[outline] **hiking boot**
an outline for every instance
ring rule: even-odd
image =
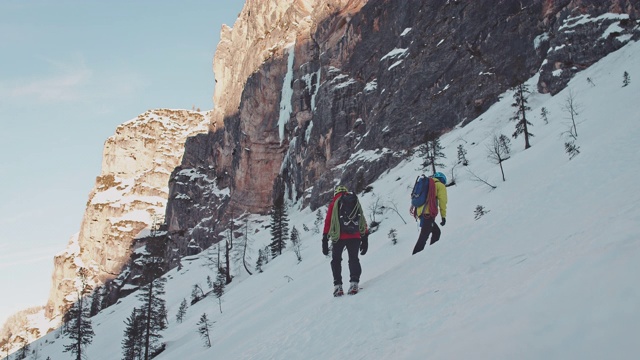
[[[350,282],[350,286],[348,290],[348,294],[350,295],[354,295],[358,293],[359,289],[359,283],[357,282]]]
[[[334,285],[334,287],[333,296],[336,297],[344,295],[343,289],[341,284],[339,285]]]

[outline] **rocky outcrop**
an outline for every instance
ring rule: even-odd
[[[128,262],[136,245],[136,239],[148,236],[152,224],[164,215],[169,191],[168,186],[169,176],[180,162],[184,151],[184,145],[187,138],[206,131],[210,121],[208,114],[194,111],[160,109],[149,111],[117,127],[115,134],[104,143],[102,170],[89,197],[79,233],[72,238],[67,249],[55,257],[51,291],[46,308],[46,316],[51,319],[60,316],[75,299],[75,288],[79,268],[88,269],[90,284],[95,288],[117,277]]]
[[[556,94],[575,73],[639,36],[637,16],[640,3],[634,0],[459,1],[455,0],[248,0],[233,27],[223,26],[213,66],[216,77],[214,107],[208,120],[204,114],[185,111],[151,111],[120,127],[105,145],[103,169],[90,196],[80,232],[67,250],[56,257],[53,286],[46,313],[54,317],[65,309],[78,267],[90,269],[94,286],[118,277],[125,282],[122,270],[136,247],[136,239],[144,238],[155,216],[164,214],[171,246],[166,259],[174,266],[181,256],[218,241],[230,218],[242,213],[267,213],[274,197],[284,192],[287,199],[315,209],[329,201],[332,187],[339,182],[359,191],[404,158],[422,141],[426,131],[438,134],[466,124],[489,108],[505,90],[540,72],[538,91]]]
[[[316,208],[329,200],[333,186],[340,182],[358,191],[407,156],[407,151],[421,143],[426,132],[443,133],[454,127],[464,125],[488,109],[504,91],[540,71],[538,91],[555,93],[564,87],[573,74],[638,36],[638,1],[622,0],[600,1],[575,0],[522,2],[507,0],[490,1],[422,0],[350,0],[336,1],[294,0],[271,2],[249,0],[232,28],[223,27],[213,66],[216,77],[212,131],[187,144],[184,163],[172,177],[171,197],[167,216],[171,219],[170,232],[182,251],[192,239],[204,246],[216,241],[214,229],[225,223],[232,212],[266,213],[276,193],[285,191],[288,199]],[[213,198],[205,195],[202,180],[215,179],[230,190],[228,195]],[[195,181],[192,185],[184,175],[186,170]],[[207,232],[200,230],[205,222]]]
[[[553,2],[547,1],[548,7],[545,13],[551,12],[554,18],[548,19],[549,29],[536,37],[536,47],[546,42],[550,43],[548,49],[540,69],[541,74],[538,86],[539,92],[555,94],[562,90],[573,76],[578,72],[588,67],[606,55],[620,48],[630,41],[640,39],[640,31],[637,20],[639,13],[640,1],[572,1],[563,7],[553,7]],[[622,72],[618,75],[622,78]]]

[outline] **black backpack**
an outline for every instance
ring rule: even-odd
[[[346,193],[338,199],[338,211],[340,226],[340,233],[353,234],[360,232],[359,222],[361,214],[358,205],[358,197],[353,193]]]

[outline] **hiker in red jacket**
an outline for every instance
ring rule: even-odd
[[[437,172],[432,176],[433,180],[429,182],[429,188],[426,203],[422,206],[416,208],[412,207],[411,213],[417,218],[420,217],[420,224],[421,230],[413,251],[412,255],[417,253],[423,250],[425,246],[430,234],[432,234],[430,245],[438,241],[442,232],[436,223],[436,217],[438,214],[438,208],[439,206],[441,219],[440,225],[444,226],[446,222],[447,194],[446,185],[447,178],[442,172]]]
[[[334,197],[328,208],[323,232],[322,245],[322,253],[327,256],[329,252],[329,240],[333,242],[331,267],[333,275],[334,296],[343,296],[341,269],[342,253],[346,246],[348,254],[348,261],[350,273],[350,286],[347,294],[354,295],[359,291],[359,281],[361,273],[361,267],[358,255],[358,249],[361,255],[365,255],[368,249],[368,227],[360,204],[356,195],[348,192],[346,186],[338,185],[334,191]]]

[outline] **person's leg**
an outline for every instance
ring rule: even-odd
[[[339,240],[333,244],[332,251],[332,257],[331,266],[334,282],[333,280],[334,285],[341,285],[342,283],[341,269],[342,253],[347,241],[343,240]]]
[[[434,220],[432,227],[432,235],[430,245],[431,245],[438,241],[440,237],[441,233],[441,231],[436,222]]]
[[[358,239],[348,239],[350,240],[345,240],[348,254],[348,259],[350,274],[350,282],[359,282],[360,277],[361,273],[361,266],[358,255],[359,255],[359,249],[361,241]]]
[[[429,236],[431,232],[432,224],[434,223],[433,220],[428,219],[424,219],[422,228],[421,229],[418,239],[414,247],[412,255],[417,253],[423,250],[425,246]]]

